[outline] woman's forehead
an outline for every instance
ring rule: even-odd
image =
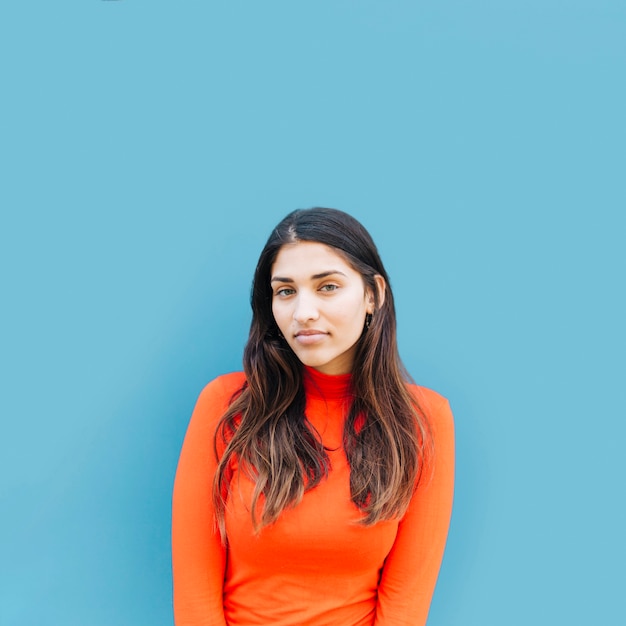
[[[289,277],[293,274],[301,278],[310,278],[322,273],[337,272],[348,275],[358,274],[347,261],[343,255],[336,249],[318,242],[300,241],[286,244],[281,247],[272,266],[271,271],[272,279],[276,276]]]

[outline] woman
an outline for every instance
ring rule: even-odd
[[[207,385],[198,399],[182,448],[174,486],[172,535],[175,625],[179,626],[222,625],[320,626],[425,625],[444,550],[452,507],[454,472],[453,420],[447,400],[433,391],[411,384],[398,355],[394,303],[388,278],[375,245],[365,228],[351,216],[335,209],[315,208],[293,211],[276,226],[263,249],[255,272],[251,300],[253,314],[249,338],[244,351],[244,371],[220,376]]]

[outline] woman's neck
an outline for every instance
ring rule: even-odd
[[[303,366],[303,377],[305,392],[310,396],[317,396],[322,397],[328,400],[346,398],[351,392],[351,382],[352,376],[350,373],[346,374],[333,375],[325,374],[309,366]]]

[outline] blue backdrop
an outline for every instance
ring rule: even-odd
[[[625,330],[626,4],[619,0],[410,1],[218,2],[145,0],[40,2],[4,2],[0,11],[0,113],[1,410],[0,623],[4,626],[171,626],[170,498],[177,457],[193,405],[203,385],[218,373],[238,369],[249,322],[248,294],[256,258],[272,226],[293,208],[323,205],[345,209],[361,219],[376,239],[396,292],[402,358],[417,381],[449,397],[455,414],[458,446],[457,490],[450,536],[429,622],[431,626],[624,625],[624,543]]]

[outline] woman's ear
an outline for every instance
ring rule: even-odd
[[[378,308],[381,308],[383,304],[385,299],[386,289],[386,282],[382,275],[375,275],[374,278],[376,285],[377,294],[378,298]],[[375,310],[376,306],[374,295],[371,291],[368,291],[368,307],[367,311],[369,314],[373,314]]]

